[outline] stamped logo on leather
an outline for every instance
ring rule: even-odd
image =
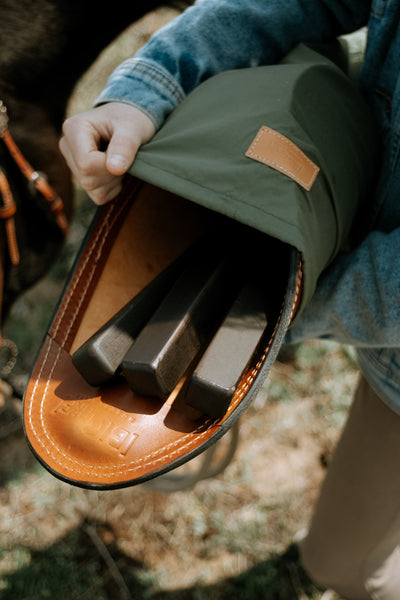
[[[290,140],[278,132],[266,126],[261,127],[252,143],[246,153],[247,157],[263,163],[281,172],[297,182],[309,192],[316,178],[320,168],[306,156],[301,149]]]
[[[103,411],[96,411],[93,405],[78,400],[73,402],[67,401],[63,401],[54,408],[53,413],[59,415],[63,415],[67,417],[71,417],[75,420],[84,436],[94,439],[115,451],[122,457],[126,456],[139,437],[132,429],[135,423],[135,418],[124,413],[110,406],[102,407]]]

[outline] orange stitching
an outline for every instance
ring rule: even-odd
[[[217,424],[217,420],[208,420],[195,430],[187,434],[178,440],[160,448],[147,455],[124,464],[124,470],[114,471],[111,475],[123,475],[128,472],[131,473],[150,464],[167,460],[174,455],[183,455],[183,452],[191,446],[199,447],[199,439],[207,437],[209,431],[213,426]],[[282,314],[284,303],[283,301],[279,317],[267,346],[263,354],[260,358],[257,363],[243,381],[235,395],[229,415],[233,412],[249,389],[265,360],[274,339]],[[67,470],[82,475],[88,475],[98,479],[111,476],[110,475],[107,471],[117,468],[122,468],[120,464],[106,466],[90,465],[85,466],[102,472],[83,471],[67,465],[59,460],[44,444],[40,438],[36,436],[38,441],[55,462]],[[52,373],[59,359],[61,352],[60,347],[53,365],[52,369],[49,374],[43,398],[46,396]],[[59,454],[73,464],[84,466],[84,463],[71,458],[59,449],[58,450]],[[43,420],[43,401],[41,407],[41,421],[44,433],[52,446],[56,446],[48,435]],[[44,363],[46,361],[50,352],[51,344],[56,343],[51,339]],[[166,454],[165,453],[169,448],[174,448],[176,449]],[[162,454],[161,458],[155,458],[158,454]],[[32,428],[34,429],[31,419],[30,420]],[[192,436],[196,436],[195,440]],[[187,442],[182,444],[189,438]],[[135,465],[130,467],[127,465]]]
[[[300,148],[290,140],[278,132],[268,127],[264,126],[260,128],[260,129],[256,137],[253,141],[246,154],[248,157],[253,158],[263,163],[273,167],[282,172],[283,172],[293,179],[303,187],[309,191],[320,169],[310,158],[306,156]],[[314,169],[308,182],[301,179],[292,171],[272,159],[256,153],[255,149],[264,133],[267,133],[276,137],[295,150],[298,155],[299,155]]]
[[[191,446],[199,447],[199,439],[207,437],[210,429],[217,424],[219,420],[207,420],[196,429],[181,438],[162,447],[143,457],[125,463],[123,470],[115,471],[110,475],[122,475],[145,467],[151,463],[163,462],[178,454],[183,455],[185,450]],[[280,313],[272,335],[264,352],[256,364],[246,376],[235,394],[228,416],[232,413],[245,395],[253,382],[267,356],[277,331],[281,319],[285,298],[282,304]],[[82,475],[89,475],[95,478],[110,477],[108,471],[122,466],[118,464],[105,466],[86,465],[87,468],[94,469],[102,472],[83,471],[62,463],[46,446],[38,435],[32,420],[32,401],[28,413],[31,426],[37,440],[52,459],[66,470]],[[104,229],[111,229],[120,212],[115,215],[110,224],[108,224],[112,213],[111,209],[97,235],[91,250],[76,277],[76,281],[65,301],[65,305],[56,327],[57,334],[62,319],[89,259],[95,248],[100,235]],[[60,346],[48,376],[42,399],[40,413],[40,421],[45,435],[51,446],[55,447],[55,443],[48,434],[44,421],[44,403],[53,372],[59,360],[63,346]],[[56,344],[55,340],[50,338],[48,348],[39,374],[36,380],[32,395],[32,400],[36,394],[37,386],[48,360],[52,344]],[[82,295],[81,301],[74,313],[71,324],[63,342],[64,345],[76,317],[94,272],[93,268]],[[85,463],[73,459],[56,447],[61,456],[73,464],[84,466]],[[293,313],[299,288],[299,277],[298,279],[295,297],[292,309]],[[107,234],[104,234],[101,246],[97,252],[101,254]],[[175,449],[165,454],[171,447]],[[154,458],[161,454],[161,458]]]
[[[55,331],[54,335],[57,335],[61,322],[69,305],[70,301],[84,271],[88,261],[93,253],[98,240],[104,229],[110,229],[124,207],[122,203],[120,208],[117,212],[111,225],[107,225],[111,215],[116,205],[110,205],[111,207],[108,212],[102,226],[99,230],[94,243],[84,262],[78,272],[73,286],[68,291],[62,312],[58,316],[58,322],[54,322]],[[63,347],[68,336],[65,336],[63,341],[48,377],[42,400],[40,404],[40,420],[45,434],[50,443],[54,445],[51,439],[47,434],[43,419],[43,407],[51,377],[57,363]],[[46,366],[50,350],[50,344],[46,353],[38,376],[35,383],[32,393],[32,400],[35,397],[38,383]],[[28,415],[29,421],[36,438],[45,449],[47,450],[37,433],[32,420],[32,413],[33,401],[31,401],[29,408]],[[81,299],[82,302],[94,273],[95,269],[92,269],[91,276],[87,281]],[[80,303],[78,308],[75,312],[72,319],[72,323],[68,331],[68,335],[79,311]],[[107,235],[103,235],[103,239],[102,248],[104,245],[104,241]]]

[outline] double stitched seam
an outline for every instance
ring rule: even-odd
[[[88,290],[95,269],[92,269],[83,292],[81,300],[72,318],[71,324],[59,349],[48,376],[41,404],[40,415],[40,422],[47,441],[58,451],[58,456],[51,452],[38,435],[32,420],[32,401],[29,412],[29,421],[37,440],[55,462],[71,472],[100,478],[109,476],[108,471],[112,470],[112,475],[122,475],[158,462],[162,462],[176,455],[181,455],[184,451],[192,446],[197,447],[200,440],[207,437],[210,429],[218,423],[218,419],[208,420],[196,429],[178,440],[160,448],[141,458],[125,463],[123,470],[115,471],[115,469],[122,469],[121,464],[110,465],[106,466],[88,465],[70,457],[58,448],[48,434],[44,421],[43,406],[48,392],[48,388],[55,368],[60,358],[61,352],[78,313],[80,305]],[[275,336],[281,317],[285,300],[282,304],[281,311],[267,347],[255,366],[240,385],[229,412],[233,412],[248,391],[265,360]],[[87,263],[94,252],[101,254],[108,233],[104,234],[100,247],[96,251],[96,243],[105,230],[109,232],[118,216],[118,212],[109,225],[108,221],[111,215],[107,215],[107,219],[97,234],[94,244],[76,278],[76,282],[67,297],[64,308],[56,327],[57,332],[72,296],[85,270]],[[38,383],[47,364],[52,346],[56,342],[50,338],[47,351],[39,374],[36,380],[31,399],[35,397]],[[73,464],[102,472],[84,471],[68,466],[60,461],[59,455]],[[298,278],[293,307],[296,303],[300,289],[300,283]]]
[[[90,475],[96,477],[108,477],[110,469],[113,475],[123,475],[129,472],[131,473],[149,465],[153,465],[158,462],[164,462],[176,455],[180,455],[186,450],[199,445],[199,441],[208,436],[210,428],[217,424],[218,419],[208,420],[196,429],[178,440],[160,448],[141,458],[130,461],[124,465],[123,470],[115,471],[115,469],[121,469],[121,464],[102,466],[86,464],[72,458],[57,448],[58,454],[73,464],[102,472],[96,474],[91,471],[84,471],[67,465],[51,452],[39,437],[39,441],[46,451],[53,459],[57,463],[69,471],[83,475]],[[280,318],[280,316],[263,355],[255,366],[247,376],[241,385],[232,404],[230,412],[233,412],[245,395],[252,384],[264,361],[268,353],[277,330]],[[46,397],[48,385],[61,351],[59,350],[53,367],[49,375],[44,395]],[[48,436],[43,423],[42,413],[41,420],[45,435],[51,445],[55,446],[54,442]],[[53,341],[51,339],[45,360],[46,362]]]
[[[109,231],[123,209],[123,203],[114,216],[113,221],[109,225],[109,221],[111,214],[111,210],[107,215],[107,217],[98,232],[91,249],[78,272],[74,283],[69,290],[63,307],[55,324],[54,336],[57,335],[60,326],[75,291],[86,268],[86,266],[96,249],[96,245],[101,235],[102,235],[100,248],[96,251],[101,253],[107,236],[107,230]],[[72,318],[68,329],[60,346],[52,367],[48,376],[43,396],[40,405],[40,422],[46,437],[50,444],[54,444],[47,434],[46,428],[43,419],[43,408],[52,374],[59,360],[60,355],[79,311],[79,309],[86,295],[94,273],[96,269],[96,264],[95,260],[89,277],[88,275],[80,300]],[[30,404],[28,415],[30,424],[34,434],[43,447],[46,449],[37,432],[32,419],[32,414],[33,400],[37,392],[37,387],[47,363],[51,347],[52,340],[51,340],[33,389],[32,394],[32,400]],[[102,236],[104,230],[106,231]]]
[[[127,463],[123,465],[123,470],[115,471],[115,469],[121,469],[121,463],[113,465],[106,465],[102,466],[87,464],[72,458],[56,447],[54,443],[48,435],[42,423],[45,435],[51,445],[55,447],[58,453],[56,457],[39,437],[38,440],[42,446],[55,462],[71,472],[98,477],[109,476],[108,471],[112,471],[111,475],[122,475],[128,472],[132,472],[146,466],[148,462],[152,464],[163,461],[164,459],[174,455],[192,445],[194,439],[191,439],[186,443],[181,444],[194,435],[201,434],[196,437],[196,441],[200,438],[207,436],[209,429],[216,421],[207,421],[196,429],[179,440],[171,443],[141,458]],[[72,464],[92,469],[93,470],[102,471],[99,473],[93,473],[93,471],[85,471],[67,465],[59,460],[59,455],[66,459]],[[177,450],[170,452],[166,455],[164,454],[165,450],[180,446]],[[49,380],[51,379],[52,371],[49,376]],[[156,455],[162,455],[159,459]],[[59,352],[56,360],[58,360]],[[131,467],[128,465],[136,465]]]
[[[105,220],[104,225],[99,231],[96,238],[92,249],[81,266],[74,283],[71,287],[66,298],[66,300],[55,325],[53,337],[57,336],[59,328],[60,327],[71,300],[79,283],[89,261],[95,251],[98,240],[103,232],[103,229],[107,229],[109,215],[107,215],[107,220]],[[80,296],[80,300],[76,306],[73,317],[60,345],[63,349],[68,338],[70,332],[74,324],[80,308],[85,298],[97,266],[94,260],[90,273],[90,276],[86,278],[86,283],[84,287],[83,292]],[[97,252],[98,256],[100,256],[107,236],[106,232],[102,238],[101,243]],[[118,216],[119,212],[115,217],[113,223]],[[109,228],[109,230],[112,226],[112,222]]]
[[[180,455],[186,450],[199,445],[199,441],[207,437],[210,429],[217,424],[218,420],[208,420],[195,430],[187,434],[178,440],[160,448],[141,458],[125,463],[123,470],[115,471],[115,469],[121,469],[121,464],[110,465],[106,466],[88,465],[70,457],[58,448],[56,448],[59,455],[68,460],[70,463],[92,469],[99,472],[85,471],[69,466],[62,462],[58,457],[53,454],[37,435],[35,430],[36,436],[41,445],[57,464],[70,471],[82,475],[90,475],[96,477],[108,477],[110,469],[113,475],[123,475],[130,471],[130,473],[158,462],[163,462],[176,455]],[[242,383],[232,404],[230,412],[233,412],[248,391],[266,358],[276,333],[282,312],[282,310],[272,335],[263,355]],[[46,397],[52,374],[59,359],[61,349],[59,349],[52,368],[47,380],[45,391],[43,395],[43,400]],[[43,421],[42,402],[41,409],[41,422],[45,435],[51,446],[56,447],[54,443],[48,435]],[[43,368],[48,358],[53,340],[50,340],[49,347],[44,361]],[[161,454],[160,458],[156,457]],[[31,425],[34,430],[32,422]]]
[[[126,65],[121,68],[121,72],[126,71],[129,73],[134,75],[136,71],[137,72],[142,75],[150,77],[154,81],[160,84],[173,94],[178,101],[182,101],[184,97],[180,90],[174,83],[174,82],[166,77],[165,74],[160,71],[149,65],[143,66],[139,64],[134,64],[130,66]]]
[[[297,310],[300,296],[302,291],[303,274],[302,267],[302,261],[299,257],[298,273],[296,282],[296,286],[294,298],[292,306],[291,314],[290,315],[289,322],[291,322]]]

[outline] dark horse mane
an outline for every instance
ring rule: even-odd
[[[58,149],[58,140],[68,101],[75,84],[106,46],[127,27],[160,4],[155,0],[141,0],[137,1],[115,0],[111,5],[88,0],[1,0],[0,8],[0,98],[7,108],[10,132],[25,156],[35,169],[46,174],[49,182],[63,200],[67,217],[70,218],[73,210],[73,188],[69,171]],[[2,311],[4,317],[17,296],[43,276],[56,256],[63,240],[59,230],[43,206],[43,201],[39,193],[22,176],[1,140],[0,143],[0,166],[6,174],[17,206],[16,227],[21,259],[19,265],[13,266],[8,257],[3,226],[1,222],[0,246],[4,275]]]

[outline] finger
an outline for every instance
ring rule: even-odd
[[[66,137],[63,136],[59,141],[59,148],[68,166],[72,172],[75,177],[78,178],[79,170],[76,164],[72,153]]]
[[[150,118],[137,108],[123,103],[112,106],[112,102],[108,106],[112,112],[111,123],[111,129],[112,133],[107,150],[107,161],[106,163],[108,171],[114,175],[122,175],[127,171],[133,162],[138,151],[141,145],[149,141],[155,132],[155,127]]]
[[[107,203],[112,200],[121,192],[123,185],[123,177],[110,176],[106,182],[87,192],[89,196],[96,205],[102,205]]]
[[[116,177],[112,175],[106,170],[104,153],[100,153],[101,155],[98,166],[92,164],[84,174],[80,165],[78,167],[74,159],[74,155],[70,150],[67,140],[62,137],[59,143],[60,149],[70,169],[78,183],[86,192],[91,199],[98,205],[102,205],[115,197],[120,192],[122,185],[122,177]]]
[[[86,154],[99,150],[102,134],[100,129],[96,121],[97,114],[91,115],[91,113],[83,113],[66,119],[62,128],[63,135],[67,142],[73,147],[76,160],[78,163],[85,159]]]
[[[82,154],[97,148],[99,144],[99,140],[103,137],[107,140],[110,135],[108,127],[110,119],[106,107],[99,107],[71,116],[65,120],[62,127],[63,133],[67,138],[78,140],[82,143]]]
[[[67,137],[60,138],[59,147],[67,163],[73,174],[78,181],[86,190],[88,186],[91,190],[94,186],[94,180],[98,179],[100,183],[103,178],[110,179],[110,175],[107,170],[106,165],[106,158],[104,153],[94,150],[87,154],[84,154],[84,159],[80,159],[79,154],[76,149],[75,143],[72,151]]]

